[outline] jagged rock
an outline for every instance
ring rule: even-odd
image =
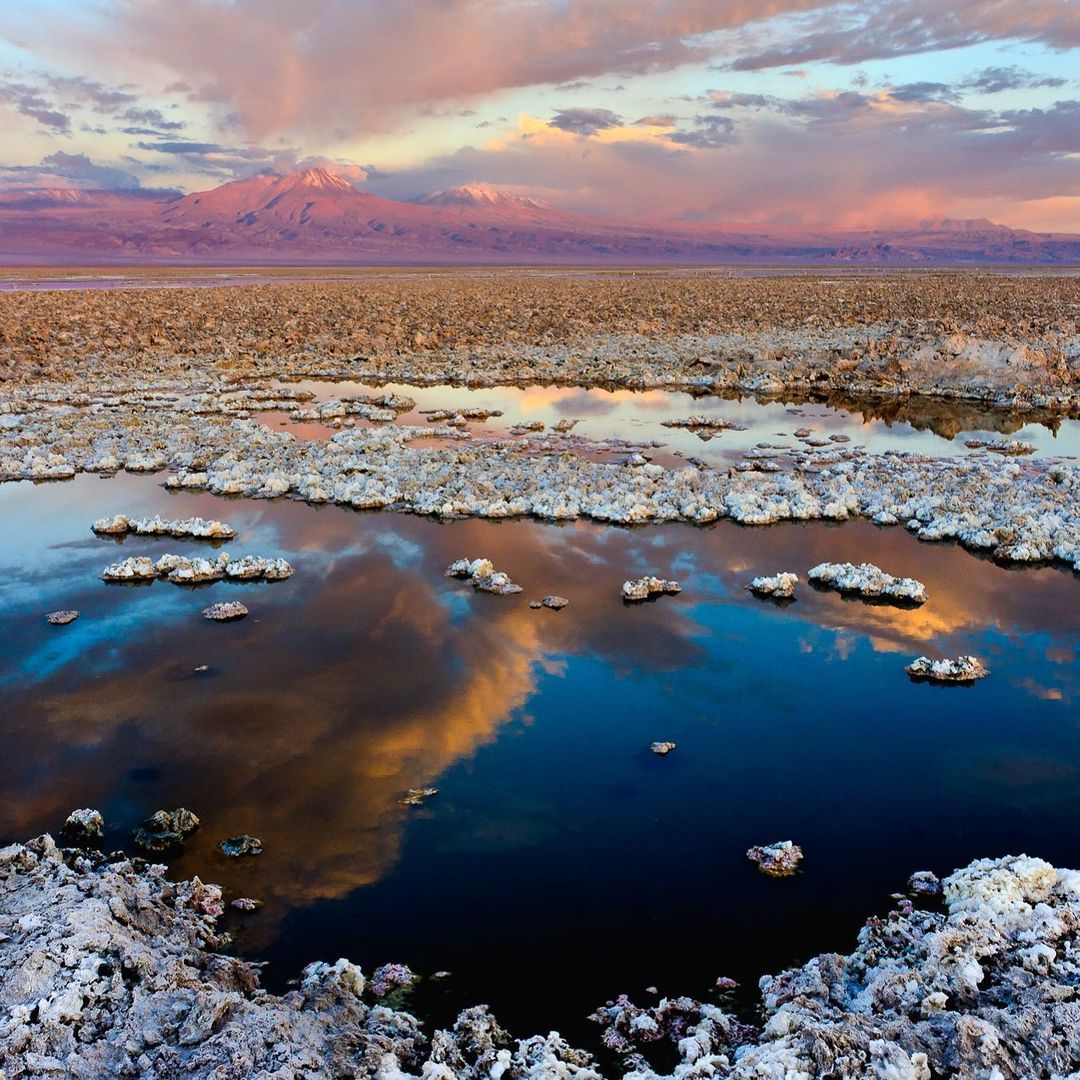
[[[794,597],[795,588],[799,580],[797,574],[790,572],[781,572],[773,576],[763,576],[755,577],[747,588],[756,595],[781,599],[788,599]]]
[[[808,579],[817,584],[835,589],[846,594],[853,594],[868,598],[883,598],[902,603],[923,604],[928,598],[925,587],[922,583],[910,578],[898,578],[888,574],[869,562],[858,565],[847,563],[822,563],[808,570]]]
[[[66,625],[74,621],[79,618],[80,612],[77,610],[60,610],[49,613],[46,617],[49,624],[54,625]]]
[[[240,602],[218,602],[202,610],[202,614],[207,620],[216,621],[232,621],[244,618],[249,614],[248,608]]]
[[[649,576],[627,581],[622,584],[621,594],[624,601],[638,602],[646,600],[653,596],[665,594],[677,594],[682,591],[681,585],[677,582]]]
[[[154,852],[162,852],[182,844],[185,839],[199,827],[200,821],[196,815],[185,808],[181,807],[171,810],[158,810],[133,830],[132,836],[135,843],[143,849]]]
[[[555,595],[546,595],[540,602],[543,607],[555,610],[560,610],[568,605],[570,601],[566,598]]]
[[[256,899],[245,897],[240,897],[232,900],[230,906],[237,910],[246,911],[253,911],[262,906],[262,902]]]
[[[932,660],[922,655],[904,668],[914,680],[942,683],[971,683],[987,676],[991,673],[977,657],[964,655],[954,659]]]
[[[776,877],[793,875],[804,858],[802,849],[791,841],[783,841],[772,844],[752,847],[747,852],[747,858],[756,864],[762,873]]]
[[[104,569],[101,575],[103,580],[112,582],[135,581],[150,581],[155,579],[160,575],[152,559],[144,556],[133,557],[111,564]]]
[[[74,842],[82,844],[97,844],[103,839],[104,831],[104,820],[100,812],[95,809],[86,808],[73,810],[65,820],[62,831],[65,837]]]
[[[261,855],[263,850],[261,840],[246,834],[230,837],[220,842],[219,847],[224,854],[230,857],[236,858]]]
[[[665,756],[678,747],[676,743],[672,742],[657,741],[650,744],[650,749],[652,753],[661,756]]]

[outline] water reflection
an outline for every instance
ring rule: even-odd
[[[477,437],[503,436],[511,425],[541,420],[549,429],[560,420],[578,420],[572,434],[595,440],[620,439],[665,443],[654,458],[665,465],[678,464],[678,457],[696,457],[715,464],[728,464],[761,441],[800,448],[793,432],[806,427],[819,439],[841,434],[875,452],[896,449],[935,455],[965,455],[962,437],[991,440],[1007,435],[1033,444],[1039,452],[1059,456],[1080,454],[1080,421],[1049,412],[996,410],[973,403],[923,397],[853,397],[837,395],[824,402],[793,394],[774,399],[739,396],[694,395],[682,392],[545,386],[480,388],[387,384],[378,387],[354,382],[303,381],[289,384],[314,393],[319,401],[354,394],[397,393],[417,400],[416,410],[399,414],[398,423],[424,425],[422,410],[471,407],[500,410],[503,416],[469,427]],[[662,422],[694,414],[720,417],[744,430],[729,430],[704,440],[692,431],[664,427]],[[334,431],[327,425],[293,422],[283,413],[264,413],[260,418],[271,427],[288,429],[301,438],[326,438]]]
[[[589,967],[560,1008],[582,1009],[638,980],[685,991],[725,970],[749,978],[810,948],[838,948],[908,871],[1021,848],[1071,864],[1080,849],[1067,823],[1080,808],[1080,739],[1074,722],[1077,578],[1054,567],[1010,571],[951,546],[920,544],[903,531],[863,523],[615,529],[580,523],[453,521],[164,492],[151,477],[0,487],[0,605],[5,623],[0,663],[0,833],[9,840],[57,826],[76,804],[101,808],[113,843],[157,806],[189,805],[205,822],[175,866],[267,902],[242,928],[240,947],[273,958],[271,978],[314,956],[353,955],[366,965],[393,958],[459,972],[461,992],[523,1009],[520,978],[489,970],[524,933],[537,949],[528,1001],[545,1023],[563,1022],[541,1000],[569,962]],[[89,534],[91,520],[112,511],[223,517],[241,531],[230,553],[284,554],[298,573],[281,585],[221,583],[193,592],[162,583],[140,590],[107,588],[96,577],[118,548]],[[753,599],[743,587],[755,573],[805,569],[822,559],[871,561],[926,582],[931,601],[917,611],[869,605],[804,588],[786,610]],[[982,685],[944,691],[908,683],[902,664],[919,652],[980,654],[994,671]],[[807,873],[784,890],[758,880],[741,860],[748,844],[793,834],[808,851]],[[464,555],[485,555],[527,588],[520,597],[487,597],[441,571]],[[618,599],[621,580],[649,570],[684,581],[684,595],[631,608]],[[227,627],[204,622],[198,612],[212,599],[244,598],[253,615]],[[233,863],[216,851],[217,840],[243,831],[263,838],[266,855]],[[648,928],[683,923],[700,928],[701,948],[673,951]],[[435,782],[441,794],[418,812],[397,804],[403,790]],[[122,554],[191,549],[194,543],[127,538]],[[530,610],[528,600],[552,591],[572,599],[563,612]],[[47,627],[43,613],[64,606],[84,612],[69,628]],[[668,759],[647,754],[653,738],[680,744]]]

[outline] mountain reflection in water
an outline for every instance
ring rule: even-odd
[[[266,901],[255,915],[231,917],[240,951],[272,960],[266,979],[277,986],[309,960],[349,955],[367,969],[394,958],[425,972],[449,968],[447,1002],[485,1000],[524,1031],[569,1024],[602,999],[655,982],[665,992],[700,992],[722,973],[748,980],[820,949],[848,949],[858,925],[919,867],[947,870],[974,857],[1022,851],[1078,866],[1080,845],[1070,824],[1080,809],[1080,737],[1076,723],[1077,577],[1055,566],[1015,570],[871,524],[616,528],[579,523],[455,521],[163,492],[159,476],[0,486],[0,691],[0,833],[5,842],[59,827],[70,808],[95,805],[106,815],[108,847],[126,846],[130,828],[157,807],[189,806],[204,822],[172,869]],[[134,554],[211,550],[197,541],[94,538],[89,522],[108,513],[218,516],[240,530],[229,552],[286,556],[297,573],[283,584],[115,587],[97,580],[105,563]],[[754,574],[805,569],[822,560],[871,561],[926,582],[931,602],[916,610],[861,603],[803,586],[787,609],[753,599],[743,588]],[[994,674],[976,687],[943,689],[909,683],[902,667],[917,654],[979,654]],[[805,874],[784,883],[761,879],[743,858],[748,845],[791,837],[806,849]],[[483,555],[526,588],[518,597],[487,596],[441,574],[454,558]],[[620,602],[621,581],[648,571],[682,581],[685,593],[634,607]],[[215,848],[219,839],[245,831],[264,840],[263,857],[231,862]],[[242,597],[252,615],[239,624],[211,625],[198,614],[208,602]],[[441,793],[420,809],[398,804],[406,788],[433,784]],[[571,598],[565,611],[531,610],[527,602],[550,592]],[[44,613],[63,606],[83,612],[69,627],[46,626]],[[663,760],[647,753],[654,738],[679,744]]]

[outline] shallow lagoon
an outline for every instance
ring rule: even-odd
[[[1025,851],[1066,866],[1080,865],[1080,734],[1076,722],[1079,579],[1058,567],[1011,568],[870,524],[613,528],[583,523],[452,521],[165,492],[156,476],[0,486],[0,693],[0,836],[5,842],[57,827],[75,805],[104,811],[110,848],[126,844],[130,828],[155,808],[186,804],[204,821],[173,869],[267,901],[258,913],[230,916],[238,950],[269,961],[266,982],[279,987],[310,959],[348,955],[368,970],[389,959],[452,977],[422,986],[415,1003],[441,1020],[460,1004],[486,1000],[513,1029],[579,1031],[584,1013],[618,992],[704,993],[719,974],[753,985],[758,975],[823,950],[849,949],[858,926],[918,867],[945,871],[979,856]],[[287,583],[109,587],[97,579],[104,564],[131,554],[211,550],[197,541],[94,538],[90,521],[108,513],[218,516],[241,531],[229,552],[286,556],[298,571]],[[787,609],[753,599],[743,587],[755,573],[805,569],[822,559],[869,561],[926,582],[931,602],[916,611],[861,603],[803,587]],[[981,655],[994,674],[971,688],[911,684],[902,667],[918,653]],[[486,596],[441,575],[448,562],[485,554],[527,589],[520,597]],[[748,845],[792,838],[806,849],[805,873],[788,881],[766,880],[744,860]],[[620,582],[648,570],[683,581],[684,595],[630,608],[619,600]],[[232,863],[215,850],[219,839],[245,830],[264,839],[263,857]],[[239,624],[210,625],[198,613],[208,602],[242,597],[253,613]],[[401,793],[424,783],[441,790],[424,808],[400,807]],[[551,591],[571,598],[565,611],[529,610],[528,601]],[[48,627],[45,612],[76,607],[83,616],[69,627]],[[666,759],[647,752],[654,738],[679,743]]]
[[[447,385],[373,384],[345,381],[305,380],[276,384],[313,393],[315,402],[358,396],[392,393],[415,399],[416,409],[398,414],[397,424],[424,425],[424,410],[479,408],[501,411],[501,416],[467,426],[477,438],[502,437],[511,425],[541,422],[549,432],[559,420],[577,420],[571,434],[595,441],[615,439],[664,444],[648,453],[658,462],[670,467],[679,464],[678,458],[697,458],[712,465],[725,466],[759,443],[803,449],[793,432],[808,429],[817,440],[840,436],[877,454],[889,450],[944,456],[969,455],[965,440],[1019,439],[1046,455],[1065,457],[1080,456],[1080,420],[1035,413],[1009,413],[970,403],[931,398],[834,400],[826,402],[789,399],[763,400],[750,396],[696,395],[682,391],[587,388],[564,386],[503,386],[479,388]],[[325,423],[295,422],[284,412],[267,412],[260,416],[269,427],[289,430],[301,438],[328,438],[335,430]],[[696,415],[719,418],[737,428],[716,433],[665,427],[664,422]],[[356,419],[356,427],[370,426]]]

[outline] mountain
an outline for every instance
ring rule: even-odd
[[[481,209],[522,210],[548,212],[551,208],[527,195],[505,192],[487,185],[467,184],[419,196],[411,201],[417,204],[462,209]]]
[[[1080,264],[1080,236],[1026,232],[980,220],[931,219],[903,228],[849,231],[690,224],[646,225],[584,215],[547,206],[529,196],[481,185],[464,185],[403,202],[369,194],[330,170],[315,168],[288,174],[264,173],[185,196],[174,192],[35,190],[0,193],[0,261],[14,262],[340,263],[804,263],[889,265],[1011,263]]]

